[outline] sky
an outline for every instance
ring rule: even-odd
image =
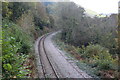
[[[89,9],[98,13],[99,14],[105,14],[118,13],[118,3],[120,0],[70,0],[72,1],[79,5],[80,5],[85,8]]]
[[[98,14],[111,14],[111,13],[118,13],[118,3],[120,0],[36,0],[36,1],[42,1],[43,2],[51,1],[51,2],[69,2],[69,1],[72,1],[75,2],[77,4],[87,9],[93,10],[92,11],[95,11],[96,13],[98,13]],[[23,1],[35,1],[35,0],[23,0]],[[14,0],[10,0],[10,1],[14,1]],[[15,0],[16,2],[17,0]]]

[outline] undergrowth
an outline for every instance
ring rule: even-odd
[[[53,39],[55,42],[55,43],[59,48],[60,49],[64,51],[65,51],[71,55],[73,55],[70,57],[73,57],[79,61],[76,63],[80,69],[81,69],[91,76],[95,78],[118,78],[118,73],[119,75],[118,68],[118,58],[116,54],[116,57],[114,57],[110,54],[109,49],[106,48],[101,46],[98,44],[89,44],[89,45],[85,47],[84,45],[81,47],[76,47],[63,42],[60,38],[61,34],[60,36],[60,33],[56,35]]]
[[[31,72],[28,68],[29,67],[31,66],[24,66],[24,64],[29,57],[30,57],[29,54],[31,52],[32,52],[33,43],[31,38],[30,35],[29,35],[23,31],[20,27],[12,22],[11,22],[8,20],[3,20],[2,29],[3,29],[2,32],[2,70],[3,76],[2,74],[3,79],[8,78],[25,78],[30,77],[25,75],[32,73]]]

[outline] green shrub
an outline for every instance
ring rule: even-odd
[[[80,47],[79,52],[80,54],[82,51],[82,57],[90,58],[94,56],[95,55],[97,55],[103,51],[106,50],[106,49],[99,45],[95,45],[89,44],[89,46],[85,47],[83,45],[82,50]]]
[[[65,43],[60,40],[59,34],[57,34],[54,38],[56,42],[56,46],[57,45],[63,50],[67,51],[68,53],[72,53],[72,57],[76,57],[75,56],[74,54],[78,53],[81,58],[81,60],[77,62],[78,67],[83,70],[89,74],[93,77],[97,77],[102,75],[101,74],[100,71],[109,70],[107,71],[111,70],[117,72],[118,68],[118,59],[113,58],[111,54],[110,54],[108,49],[99,45],[100,44],[90,44],[87,46],[85,48],[84,44],[81,48],[79,47],[72,46]],[[69,56],[71,56],[70,54]]]
[[[25,69],[23,66],[24,63],[28,57],[28,52],[29,50],[30,52],[31,44],[29,40],[31,38],[19,28],[20,27],[15,24],[6,20],[3,20],[2,29],[3,27],[2,34],[2,41],[3,39],[2,44],[2,73],[3,79],[6,78],[20,77],[22,78],[26,76],[27,73],[28,75],[29,71],[30,70]],[[22,45],[23,46],[27,46],[25,47],[27,48],[22,50]],[[20,51],[21,49],[22,51],[22,53]],[[28,51],[26,51],[27,49]],[[23,43],[25,44],[22,44]]]
[[[76,46],[75,51],[81,55],[82,57],[86,57],[85,52],[85,46],[82,46],[82,48],[77,47]]]
[[[76,50],[85,60],[85,62],[92,66],[94,66],[101,70],[113,69],[116,70],[117,68],[117,59],[113,59],[111,53],[110,55],[109,50],[97,44],[95,45],[90,44],[89,46],[85,47],[84,46],[81,48],[76,48]]]
[[[19,52],[25,53],[29,53],[31,50],[32,45],[33,41],[32,37],[28,34],[23,31],[25,30],[23,30],[17,25],[13,23],[8,21],[9,20],[3,20],[2,29],[3,27],[3,32],[4,36],[3,37],[5,36],[6,42],[7,40],[10,41],[10,44],[17,43],[16,45],[17,45],[16,49],[17,48],[19,47],[18,52],[21,53]]]
[[[111,70],[109,69],[117,70],[118,66],[116,62],[117,62],[117,59],[113,59],[112,56],[113,55],[109,55],[111,54],[107,51],[104,51],[99,54],[95,56],[94,57],[95,64],[97,64],[98,68],[98,69],[103,70]]]

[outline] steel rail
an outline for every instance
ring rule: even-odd
[[[44,64],[45,64],[47,63],[43,63],[41,56],[40,49],[42,47],[43,47],[43,50],[45,54],[44,54],[47,58],[47,60],[49,63],[51,67],[53,72],[54,72],[55,78],[60,78],[55,68],[54,67],[52,62],[49,58],[47,54],[45,49],[44,42],[45,38],[51,34],[51,33],[44,35],[40,38],[38,46],[39,53],[40,61],[41,63],[44,76],[43,78],[48,78],[50,77],[46,77],[46,69],[44,68]],[[43,46],[40,45],[42,44]]]

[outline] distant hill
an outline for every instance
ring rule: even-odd
[[[95,17],[104,17],[112,15],[110,14],[99,14],[96,12],[89,9],[84,8],[86,12],[84,13],[88,16],[93,17],[97,16]]]
[[[98,13],[89,9],[84,8],[86,12],[85,11],[86,15],[93,17],[96,15],[98,15]]]

